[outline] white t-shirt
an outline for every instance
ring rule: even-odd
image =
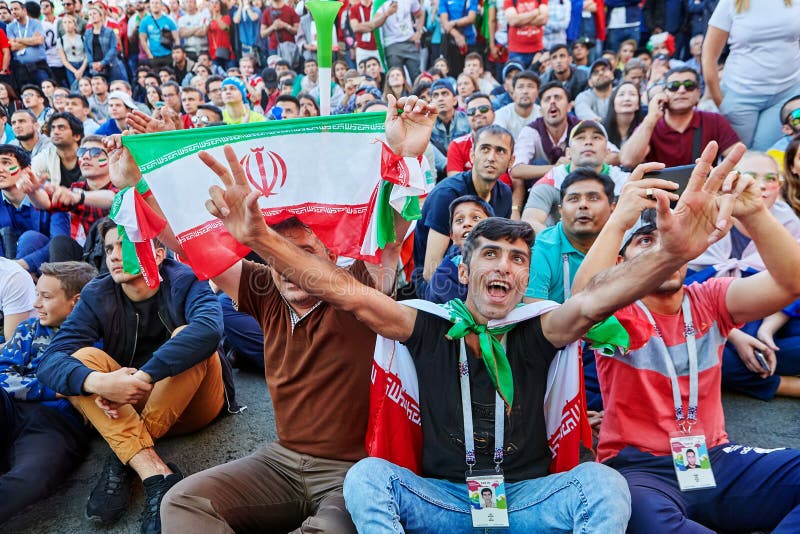
[[[394,44],[409,41],[415,32],[414,25],[414,18],[412,14],[420,11],[421,7],[418,0],[397,0],[398,8],[394,14],[388,17],[382,27],[382,38],[384,47]],[[381,8],[382,11],[388,9],[391,3],[387,1]]]
[[[800,84],[800,0],[793,0],[791,7],[786,7],[783,0],[760,0],[751,3],[750,9],[740,14],[736,13],[734,0],[720,0],[708,24],[729,33],[730,54],[727,58],[723,78],[725,87],[737,93],[765,95],[779,93]]]
[[[32,316],[34,312],[33,306],[36,299],[36,291],[31,276],[15,261],[0,257],[0,310],[4,316],[28,312]]]
[[[204,11],[197,11],[194,15],[184,14],[179,18],[177,23],[178,29],[187,28],[195,29],[207,25],[209,20],[208,14]],[[192,36],[187,38],[182,38],[186,50],[196,53],[208,50],[208,42],[207,37]]]
[[[494,124],[501,126],[510,131],[516,140],[523,128],[541,116],[540,105],[534,104],[531,110],[531,114],[527,117],[522,117],[518,115],[515,109],[515,105],[513,102],[502,107],[495,112],[495,119]]]
[[[58,52],[57,41],[57,32],[55,22],[50,22],[43,19],[40,22],[43,28],[45,52],[47,64],[51,67],[62,67],[63,65]]]

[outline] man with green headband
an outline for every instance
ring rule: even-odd
[[[501,323],[520,304],[528,281],[532,230],[527,224],[493,217],[480,222],[465,240],[459,276],[469,287],[466,301],[449,302],[450,320],[396,303],[392,298],[362,284],[330,262],[297,247],[265,225],[257,201],[230,149],[227,156],[232,171],[206,155],[205,160],[226,187],[212,187],[207,207],[236,239],[250,247],[285,279],[337,309],[349,312],[381,336],[404,343],[415,363],[418,378],[422,433],[422,476],[380,458],[365,458],[350,469],[344,484],[345,503],[357,527],[364,532],[397,532],[403,529],[437,532],[464,532],[476,525],[472,494],[479,495],[480,487],[493,487],[500,512],[480,519],[502,527],[496,520],[504,514],[513,532],[529,531],[532,524],[542,531],[624,532],[630,513],[629,493],[621,477],[597,463],[582,464],[568,472],[547,476],[552,454],[547,444],[543,407],[549,365],[558,349],[580,339],[593,325],[655,289],[681,265],[701,252],[729,228],[734,192],[722,189],[724,176],[714,176],[702,187],[689,188],[673,213],[666,203],[660,203],[661,247],[597,275],[583,292],[548,312],[514,324],[509,319],[501,329],[486,326],[492,319]],[[431,129],[430,124],[396,121],[398,109],[392,99],[387,118],[386,140],[402,157],[416,157],[424,151]],[[401,103],[403,117],[426,107],[412,97]]]

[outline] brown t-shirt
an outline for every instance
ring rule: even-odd
[[[279,444],[296,452],[331,459],[356,461],[366,456],[365,441],[369,404],[370,375],[376,335],[351,313],[338,310],[323,302],[299,321],[292,332],[290,309],[275,286],[269,268],[244,260],[240,282],[238,309],[255,317],[264,331],[264,355],[266,379],[273,405]],[[357,261],[349,271],[358,281],[373,286],[372,280],[364,264]]]

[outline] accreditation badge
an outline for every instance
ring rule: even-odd
[[[470,505],[473,528],[509,528],[508,507],[502,470],[491,470],[481,471],[476,470],[467,473],[466,480]]]
[[[687,491],[714,488],[716,485],[704,434],[696,427],[691,433],[675,432],[670,433],[670,448],[680,490]]]

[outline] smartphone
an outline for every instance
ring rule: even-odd
[[[758,350],[754,350],[754,355],[758,361],[763,370],[769,373],[771,370],[765,359],[763,352]]]
[[[685,190],[692,173],[696,165],[691,163],[690,165],[676,166],[646,173],[644,176],[645,179],[652,178],[662,179],[674,182],[678,184],[678,189],[672,192],[680,196]],[[678,201],[671,202],[671,207],[674,208]]]
[[[154,104],[155,109],[156,108],[160,108],[164,106],[164,102],[159,101]]]

